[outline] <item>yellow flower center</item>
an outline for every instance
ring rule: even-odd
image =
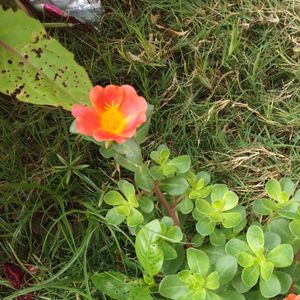
[[[101,115],[101,126],[103,130],[109,133],[116,134],[118,134],[123,131],[123,130],[125,126],[125,120],[124,116],[119,110],[119,104],[115,104],[114,103],[110,104],[106,104],[105,106],[105,110]]]

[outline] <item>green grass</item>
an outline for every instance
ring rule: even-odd
[[[150,134],[143,147],[145,156],[160,143],[166,143],[175,154],[191,154],[195,168],[210,171],[214,182],[225,182],[238,193],[245,204],[262,195],[264,183],[269,179],[289,176],[298,182],[300,170],[300,81],[299,56],[300,43],[298,32],[300,27],[299,6],[296,2],[286,0],[280,1],[204,1],[163,0],[125,1],[104,1],[107,8],[100,25],[100,33],[81,31],[77,29],[49,29],[49,33],[60,40],[75,55],[76,61],[85,67],[95,85],[131,83],[155,107]],[[115,270],[125,268],[125,272],[135,273],[139,270],[134,260],[132,242],[126,233],[107,226],[102,220],[101,191],[122,175],[129,176],[112,162],[102,158],[96,146],[70,134],[68,128],[72,120],[70,114],[60,109],[29,105],[1,96],[0,107],[0,262],[17,260],[37,266],[39,272],[35,279],[38,284],[33,287],[39,299],[102,299],[91,283],[90,276],[94,271]],[[0,298],[13,300],[17,293],[7,286],[0,290]]]

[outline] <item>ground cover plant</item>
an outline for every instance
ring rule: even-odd
[[[269,298],[277,295],[281,299],[290,292],[298,293],[297,258],[292,259],[298,248],[299,227],[297,186],[299,170],[298,31],[299,21],[297,4],[289,1],[191,2],[160,1],[109,2],[101,33],[84,33],[78,30],[48,29],[45,39],[56,38],[75,55],[75,59],[88,73],[94,85],[130,84],[154,107],[149,135],[142,134],[137,143],[104,145],[87,141],[88,137],[76,134],[79,129],[71,125],[73,118],[70,113],[60,108],[45,108],[19,102],[5,95],[1,95],[1,216],[1,262],[7,274],[17,274],[16,265],[28,275],[22,291],[2,277],[0,294],[5,299],[31,295],[39,299],[137,299],[150,297],[176,299],[184,295],[198,299],[238,299]],[[39,102],[38,104],[55,104],[70,109],[72,101],[89,103],[88,95],[81,102],[77,96],[65,104]],[[21,91],[5,89],[1,92],[18,98]],[[76,78],[70,82],[59,81],[60,86],[76,84]],[[49,97],[35,97],[37,101],[49,101]],[[29,96],[18,100],[25,101],[33,98],[29,90]],[[90,90],[92,83],[79,89]],[[143,141],[141,154],[137,145]],[[82,84],[88,81],[81,74]]]

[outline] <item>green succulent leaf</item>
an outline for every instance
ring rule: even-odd
[[[244,293],[249,291],[252,287],[245,284],[242,279],[241,275],[241,271],[240,273],[238,269],[238,271],[236,275],[233,279],[231,283],[235,290],[240,293]]]
[[[204,171],[200,171],[202,172],[198,172],[196,176],[198,180],[201,179],[203,179],[206,186],[207,185],[209,184],[211,180],[211,176],[206,172]]]
[[[164,179],[164,176],[161,166],[154,166],[149,168],[149,173],[154,180],[160,180]]]
[[[142,144],[146,139],[148,134],[151,123],[151,116],[153,112],[154,106],[148,103],[147,106],[146,116],[147,120],[146,121],[143,125],[139,127],[136,134],[134,138],[138,144]]]
[[[272,274],[270,278],[271,279],[267,281],[262,278],[261,278],[259,283],[260,291],[263,296],[267,298],[271,298],[277,296],[281,291],[281,285],[279,280],[275,274]]]
[[[154,181],[150,174],[148,167],[144,165],[138,167],[137,168],[134,175],[134,179],[137,186],[142,189],[146,191],[151,192],[154,186]]]
[[[246,252],[240,252],[239,256],[238,254],[237,260],[240,266],[245,267],[243,268],[249,267],[253,265],[256,258],[252,255]]]
[[[195,220],[201,219],[203,217],[203,213],[202,215],[198,210],[198,209],[195,208],[192,212],[192,215]]]
[[[126,203],[125,205],[121,205],[117,207],[116,206],[116,211],[121,215],[125,216],[129,216],[130,214],[130,208]]]
[[[252,208],[254,212],[258,215],[271,215],[274,209],[275,211],[276,207],[276,206],[274,202],[270,199],[258,199],[260,200],[255,200],[252,205]]]
[[[85,70],[75,62],[74,55],[65,48],[56,40],[49,36],[42,25],[39,21],[29,16],[21,10],[14,11],[10,9],[5,11],[0,6],[0,28],[6,28],[0,32],[0,92],[16,97],[20,101],[43,105],[61,106],[69,111],[74,104],[90,105],[88,97],[92,84]]]
[[[187,284],[188,284],[192,281],[194,276],[193,275],[191,271],[189,270],[184,270],[180,271],[177,275],[177,276],[180,280],[181,281]],[[204,282],[204,280],[205,279],[201,278],[202,282]]]
[[[208,296],[207,293],[206,289],[202,288],[198,288],[200,289],[191,290],[189,294],[185,296],[186,297],[179,300],[183,300],[185,299],[189,298],[187,299],[198,300],[203,300],[207,299]]]
[[[276,202],[274,200],[266,198],[262,198],[261,201],[262,201],[264,206],[269,209],[271,210],[275,210],[277,206],[276,207]]]
[[[160,164],[160,153],[157,151],[152,151],[150,154],[151,159],[158,164]]]
[[[176,168],[174,166],[167,164],[166,164],[162,166],[162,172],[165,177],[173,177],[176,171]]]
[[[294,201],[297,201],[295,202],[300,203],[300,189],[299,189],[295,192],[294,197]]]
[[[280,203],[287,203],[289,200],[289,196],[286,192],[282,192],[279,194],[278,201]]]
[[[114,152],[113,157],[115,162],[126,169],[131,170],[129,171],[135,172],[137,168],[139,165],[135,163],[131,160],[123,155],[120,154],[116,152]]]
[[[176,300],[177,299],[184,299],[188,293],[188,290],[186,284],[181,281],[177,276],[178,275],[168,275],[164,277],[159,286],[159,292],[162,296],[167,298]]]
[[[263,297],[260,291],[258,290],[253,290],[255,291],[250,291],[244,294],[245,298],[248,300],[254,300],[252,299],[259,300],[268,300],[267,298]]]
[[[291,232],[296,238],[300,239],[300,219],[298,219],[291,221],[289,224],[289,228]]]
[[[196,182],[192,185],[195,190],[199,191],[204,188],[205,184],[205,180],[202,178],[201,177],[198,181],[196,176]]]
[[[92,277],[92,281],[96,288],[106,295],[112,298],[113,299],[124,300],[128,300],[128,296],[131,291],[135,288],[135,285],[131,283],[130,282],[127,276],[117,272],[106,272],[102,273],[95,273]]]
[[[147,300],[151,300],[154,298],[151,296],[150,287],[146,285],[147,286],[138,286],[133,289],[128,296],[127,300],[141,300],[139,299]]]
[[[198,218],[198,222],[196,224],[196,228],[197,232],[204,236],[206,236],[210,234],[214,231],[216,224],[217,223],[213,221],[209,218],[202,216],[204,217]]]
[[[149,197],[145,196],[140,196],[138,200],[140,208],[141,208],[143,212],[147,213],[151,213],[153,210],[154,206],[153,199]]]
[[[231,210],[233,208],[238,204],[238,197],[235,193],[231,191],[228,191],[224,194],[223,199],[225,203],[223,209],[223,211]]]
[[[288,219],[292,219],[292,220],[298,217],[298,208],[299,204],[294,201],[291,201],[278,210],[278,215],[282,216],[283,217]]]
[[[280,237],[282,242],[284,243],[288,243],[294,238],[290,230],[289,225],[289,221],[285,219],[281,218],[279,219],[275,219],[270,222],[267,227],[267,229],[271,232],[278,234]]]
[[[190,269],[193,273],[199,274],[204,277],[206,277],[207,274],[209,269],[209,259],[206,253],[200,250],[193,248],[189,248],[187,251],[187,259],[188,265]]]
[[[179,204],[178,206],[177,206],[180,211],[184,214],[188,214],[191,213],[194,208],[194,204],[192,200],[187,197],[185,197]]]
[[[121,180],[118,182],[118,186],[121,191],[124,195],[130,204],[131,205],[134,207],[138,207],[138,203],[135,194],[135,190],[134,185],[125,180]]]
[[[207,216],[208,216],[216,211],[215,210],[206,200],[202,199],[198,199],[195,201],[196,207],[196,208],[200,214]]]
[[[129,139],[125,142],[120,144],[116,143],[113,143],[112,146],[116,152],[114,156],[115,160],[116,158],[116,154],[118,154],[124,159],[118,159],[120,160],[115,162],[119,163],[126,168],[128,168],[126,166],[122,164],[125,159],[130,166],[129,170],[133,169],[133,173],[135,171],[138,166],[142,165],[143,161],[141,150],[140,146],[137,144],[136,140],[132,138],[133,139]]]
[[[181,229],[177,226],[171,226],[167,231],[164,236],[170,240],[170,241],[174,243],[175,242],[179,242],[183,239],[183,235]]]
[[[264,234],[262,230],[259,226],[255,225],[251,225],[248,229],[246,234],[247,242],[249,246],[254,253],[258,255],[261,254],[263,254],[264,250]]]
[[[260,264],[260,273],[262,278],[267,281],[270,280],[272,274],[274,269],[274,265],[270,262],[269,261],[265,261]]]
[[[129,227],[135,227],[143,223],[144,222],[144,218],[142,214],[136,209],[133,207],[130,208],[130,213],[127,217],[127,223]]]
[[[281,287],[280,295],[281,294],[288,294],[289,291],[292,285],[293,281],[292,277],[287,273],[286,272],[282,272],[276,271],[278,272],[274,272],[274,274],[278,279],[280,283]]]
[[[212,186],[208,185],[210,186],[206,186],[199,190],[193,188],[190,192],[189,194],[189,198],[192,199],[196,199],[205,198],[210,195],[212,188]]]
[[[175,259],[166,261],[167,260],[165,260],[161,270],[161,272],[165,275],[173,274],[179,271],[181,268],[184,262],[185,258],[185,250],[182,244],[175,244],[174,247],[177,253],[177,257]]]
[[[225,205],[224,200],[217,200],[213,202],[212,203],[212,207],[217,211],[215,212],[219,212],[223,211],[224,205],[224,203]]]
[[[161,220],[162,225],[166,225],[164,226],[165,230],[163,230],[163,233],[166,233],[167,229],[173,226],[174,224],[174,222],[172,218],[168,216],[164,216]]]
[[[240,213],[236,212],[226,212],[221,214],[222,218],[223,217],[222,225],[226,228],[232,228],[236,226],[242,221],[242,217]]]
[[[252,265],[252,266],[244,268],[242,272],[242,279],[245,284],[250,287],[253,287],[257,282],[259,278],[259,266],[255,265]]]
[[[192,242],[192,246],[196,248],[198,248],[203,244],[205,237],[197,233],[197,234],[194,235],[191,241]]]
[[[212,245],[217,246],[221,246],[225,244],[226,242],[226,237],[222,230],[215,228],[215,229],[209,236],[210,241]]]
[[[289,198],[288,194],[284,192],[281,192],[279,196],[277,202],[279,203],[276,203],[276,207],[280,209],[280,208],[284,207],[290,203],[292,201]]]
[[[198,180],[196,174],[190,169],[189,171],[184,174],[184,176],[187,180],[189,182],[190,186],[192,186],[196,185],[196,184]]]
[[[289,178],[283,178],[279,181],[282,191],[284,191],[288,196],[288,197],[292,196],[293,192],[294,193],[296,186],[294,182]]]
[[[108,224],[113,225],[118,225],[122,223],[125,220],[126,216],[122,215],[117,211],[117,207],[114,207],[108,211],[105,218],[108,223]]]
[[[283,268],[288,266],[292,264],[293,260],[293,249],[291,245],[289,244],[283,244],[279,245],[270,251],[266,256],[266,259],[271,262],[276,267]]]
[[[247,223],[246,211],[245,207],[238,205],[229,212],[235,212],[239,213],[242,219],[241,220],[236,226],[229,230],[232,232],[232,237],[235,237],[246,227]],[[226,230],[230,231],[227,229],[225,229],[226,232]]]
[[[213,290],[218,289],[220,284],[219,283],[219,275],[217,271],[215,271],[211,273],[206,277],[205,283],[205,287],[208,289]]]
[[[113,157],[114,153],[114,149],[111,147],[106,148],[105,145],[101,145],[99,150],[102,156],[107,159]],[[69,131],[73,134],[78,134],[76,127],[76,120],[74,120],[71,125]]]
[[[168,193],[168,194],[173,196],[177,196],[181,195],[185,193],[189,187],[189,185],[187,181],[184,177],[180,176],[176,176],[172,178],[168,178],[161,181],[160,186],[161,190]]]
[[[215,264],[215,270],[218,272],[219,276],[220,285],[224,285],[228,283],[232,280],[235,275],[237,271],[238,266],[236,260],[233,256],[229,255],[225,255],[219,258],[218,258]]]
[[[157,150],[159,152],[160,164],[162,164],[162,165],[166,163],[170,156],[170,151],[168,147],[165,145],[163,144],[159,146]]]
[[[164,259],[167,260],[173,260],[177,258],[177,253],[176,251],[171,245],[164,241],[161,241],[161,244],[160,244],[163,250],[164,254]]]
[[[222,200],[225,194],[228,190],[228,187],[224,184],[215,184],[212,189],[211,194],[211,198],[212,202]]]
[[[296,262],[294,263],[289,267],[284,270],[286,272],[290,274],[293,279],[294,282],[300,282],[300,262]]]
[[[265,252],[267,253],[273,249],[274,248],[281,244],[281,239],[279,235],[275,233],[271,232],[266,232],[264,233],[265,245]]]
[[[126,204],[127,202],[124,198],[119,192],[112,190],[105,194],[104,198],[104,202],[110,205],[114,206],[119,205]]]
[[[205,300],[221,300],[221,298],[215,293],[211,291],[207,291]],[[198,298],[194,298],[193,300],[198,300]]]
[[[209,259],[211,265],[215,265],[217,260],[221,257],[222,257],[226,255],[225,251],[224,246],[219,246],[217,247],[210,244],[205,244],[201,246],[201,250],[205,252],[208,255]]]
[[[233,256],[237,259],[240,254],[240,253],[245,252],[251,254],[252,254],[252,252],[247,243],[239,239],[232,239],[228,241],[225,248],[226,253]]]
[[[173,159],[168,162],[168,165],[175,167],[177,173],[184,173],[188,171],[191,167],[191,160],[190,156],[186,155],[182,155],[182,156],[177,157]]]
[[[279,199],[279,196],[282,190],[281,187],[280,183],[277,180],[273,179],[268,181],[265,187],[266,192],[270,198],[277,200]]]
[[[144,226],[138,233],[136,237],[135,248],[136,253],[139,261],[144,270],[146,271],[149,276],[153,276],[157,274],[160,270],[163,264],[164,258],[164,253],[162,248],[159,243],[161,232],[161,225],[158,220],[154,220]]]
[[[245,297],[241,294],[235,291],[227,290],[229,291],[222,292],[220,295],[222,300],[245,300]]]

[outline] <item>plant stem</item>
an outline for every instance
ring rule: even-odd
[[[160,202],[165,208],[166,209],[168,214],[172,219],[174,223],[176,226],[180,227],[180,222],[176,213],[174,209],[165,198],[159,187],[158,182],[156,182],[153,189],[154,194],[156,195]]]
[[[294,261],[297,262],[295,261],[300,261],[300,247],[294,257]]]
[[[300,262],[300,247],[294,257],[294,263]],[[295,291],[295,282],[293,282],[290,288],[289,293],[294,293]]]

